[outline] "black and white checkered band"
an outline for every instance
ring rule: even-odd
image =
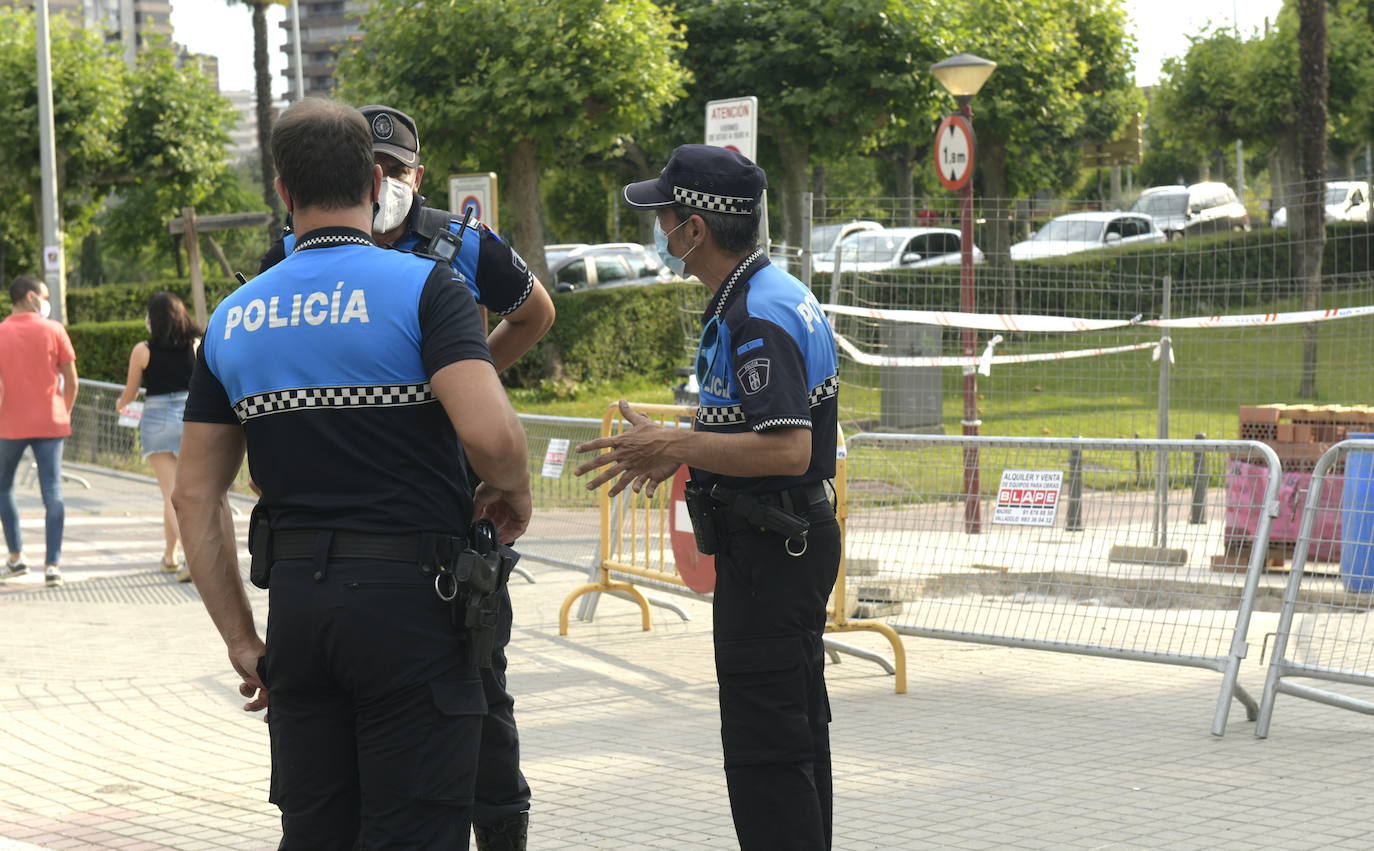
[[[760,432],[774,428],[797,428],[812,429],[812,424],[811,420],[805,418],[785,417],[777,417],[762,421],[751,427],[754,432]]]
[[[741,405],[736,404],[727,406],[699,406],[696,416],[698,422],[703,425],[731,425],[745,423],[745,416]]]
[[[714,313],[717,317],[721,314],[729,299],[731,293],[738,280],[745,270],[750,268],[753,263],[764,255],[764,250],[760,246],[744,259],[724,283],[716,298],[716,305]]]
[[[234,404],[234,409],[241,422],[267,415],[305,409],[409,406],[429,403],[436,400],[429,382],[414,384],[362,386],[346,386],[286,389],[248,396]]]
[[[502,311],[498,311],[499,315],[508,315],[516,310],[526,302],[533,291],[534,281],[534,276],[530,273],[527,277],[527,282],[522,295]]]
[[[756,206],[755,198],[717,195],[675,186],[673,190],[674,201],[685,206],[712,212],[735,214],[751,214]]]
[[[364,237],[349,235],[332,234],[314,237],[298,242],[292,252],[315,248],[330,247],[343,244],[376,245],[373,241]]]
[[[823,382],[812,389],[809,393],[809,403],[812,408],[820,404],[826,399],[836,396],[839,388],[839,380],[837,375],[832,375]]]

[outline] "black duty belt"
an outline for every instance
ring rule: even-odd
[[[429,555],[434,555],[429,546],[437,540],[447,545],[448,552],[459,552],[466,546],[464,538],[415,534],[396,535],[363,533],[344,531],[323,532],[315,530],[273,530],[271,537],[271,560],[312,559],[316,557],[318,535],[330,534],[329,558],[395,561],[418,565],[428,560],[421,557],[429,550]]]
[[[813,482],[771,493],[753,494],[757,501],[799,514],[805,514],[810,508],[831,504],[830,494],[824,482]]]

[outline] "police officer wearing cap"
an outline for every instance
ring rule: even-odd
[[[441,259],[450,264],[457,279],[466,285],[480,304],[503,318],[487,339],[497,371],[506,370],[541,339],[555,320],[555,308],[549,295],[532,274],[523,258],[487,225],[473,218],[464,228],[462,216],[424,206],[425,198],[418,193],[425,171],[419,155],[420,148],[415,121],[406,113],[385,105],[370,105],[359,108],[371,127],[375,160],[382,168],[385,179],[371,228],[376,243]],[[262,257],[260,271],[273,266],[291,252],[296,238],[290,229]]]
[[[417,129],[412,117],[387,105],[368,105],[359,109],[371,128],[374,157],[385,177],[372,225],[373,237],[380,244],[447,261],[456,280],[466,285],[479,304],[504,317],[487,339],[497,372],[513,364],[545,334],[555,319],[554,304],[517,252],[485,224],[474,220],[465,223],[447,212],[424,207],[424,197],[417,193],[426,168],[420,161]],[[477,800],[474,820],[478,851],[521,851],[525,849],[531,793],[519,765],[519,741],[512,696],[507,689],[507,658],[505,650],[511,635],[513,616],[508,589],[503,588],[492,665],[481,669],[489,711],[484,720]],[[262,258],[263,271],[281,261],[295,246],[296,236],[289,231]]]
[[[271,150],[278,174],[276,188],[300,232],[291,255],[226,298],[211,317],[192,380],[174,500],[194,581],[227,647],[250,712],[269,707],[273,771],[269,798],[282,810],[282,849],[464,848],[469,838],[486,701],[470,631],[461,628],[454,601],[478,600],[476,573],[458,571],[472,553],[491,549],[473,516],[487,517],[500,541],[513,542],[528,524],[531,509],[524,435],[491,362],[476,302],[446,264],[376,246],[369,231],[383,176],[373,162],[369,124],[357,110],[330,101],[306,98],[287,109],[273,127]],[[254,582],[269,587],[267,642],[260,640],[238,570],[234,532],[225,495],[239,470],[245,449],[262,496],[250,535]],[[463,457],[484,481],[475,493],[468,487]]]
[[[632,207],[656,211],[655,236],[663,260],[679,274],[696,275],[711,292],[697,355],[700,402],[692,431],[659,427],[621,401],[621,411],[632,427],[621,435],[584,442],[577,451],[608,450],[578,467],[578,475],[604,467],[587,485],[591,489],[618,477],[610,491],[653,489],[685,463],[692,471],[687,498],[700,550],[716,555],[714,635],[726,777],[737,836],[743,849],[823,849],[831,842],[832,795],[822,637],[828,597],[839,569],[840,535],[826,481],[835,475],[838,382],[834,336],[816,300],[801,282],[771,264],[758,242],[760,196],[767,184],[763,170],[736,152],[713,146],[685,145],[676,149],[658,178],[625,186],[623,199]]]

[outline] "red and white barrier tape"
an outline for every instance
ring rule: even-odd
[[[1083,358],[1159,348],[1159,342],[1149,342],[1114,347],[1009,355],[992,355],[993,347],[1001,341],[999,336],[990,340],[981,356],[885,356],[868,354],[862,351],[843,335],[835,334],[836,342],[849,358],[862,365],[885,367],[936,367],[959,366],[978,369],[983,375],[989,375],[991,365],[1013,364]]]
[[[1126,320],[1094,319],[1018,314],[986,314],[917,310],[879,309],[827,304],[822,309],[832,314],[853,316],[878,320],[993,331],[1030,332],[1086,332],[1138,325],[1151,327],[1192,328],[1252,327],[1274,325],[1299,324],[1374,315],[1374,305],[1279,313],[1176,318],[1168,320],[1142,320],[1138,317]]]

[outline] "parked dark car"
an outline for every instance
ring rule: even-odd
[[[1186,235],[1227,231],[1250,231],[1249,215],[1233,190],[1222,182],[1205,182],[1184,186],[1163,186],[1146,189],[1130,207],[1128,212],[1143,213],[1152,217],[1155,226],[1164,233],[1169,240],[1179,239]]]

